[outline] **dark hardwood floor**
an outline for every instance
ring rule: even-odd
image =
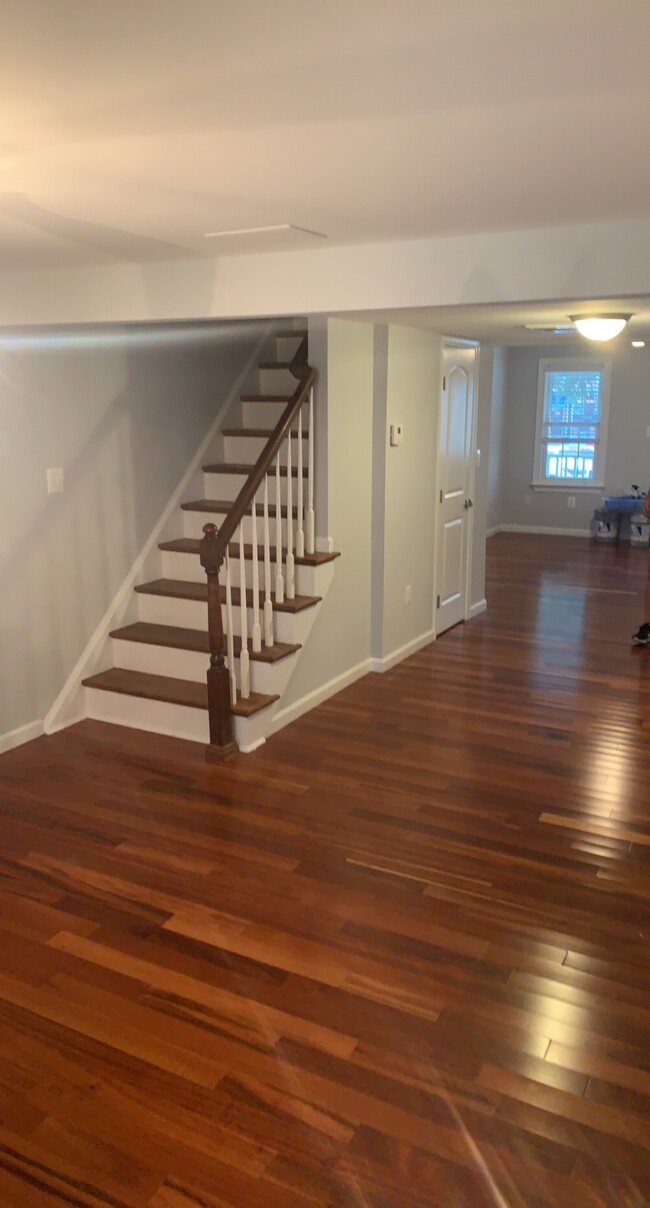
[[[307,1208],[324,1205],[382,1208],[480,1208],[484,1205],[636,1208],[650,1199],[650,651],[631,651],[628,637],[639,621],[648,554],[571,540],[500,535],[489,542],[488,611],[382,677],[370,676],[272,739],[260,752],[223,767],[205,764],[201,747],[89,721],[0,757],[0,1206],[38,1208],[51,1204],[145,1208]]]

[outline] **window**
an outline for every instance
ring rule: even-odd
[[[560,360],[541,360],[539,367],[536,443],[533,485],[561,488],[565,485],[603,488],[609,401],[610,367],[607,361],[564,358]]]

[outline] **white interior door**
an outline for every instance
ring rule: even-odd
[[[437,635],[466,618],[471,526],[472,445],[476,376],[477,347],[445,345],[443,349],[443,373],[438,461],[439,498],[436,540],[436,591],[435,630]]]

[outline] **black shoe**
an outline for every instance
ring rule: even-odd
[[[646,622],[640,626],[637,632],[633,635],[632,640],[633,644],[637,646],[650,646],[650,623]]]

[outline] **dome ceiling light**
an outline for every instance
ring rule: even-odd
[[[593,341],[609,341],[622,332],[632,315],[601,314],[590,316],[570,316],[571,321],[579,333],[586,338]]]

